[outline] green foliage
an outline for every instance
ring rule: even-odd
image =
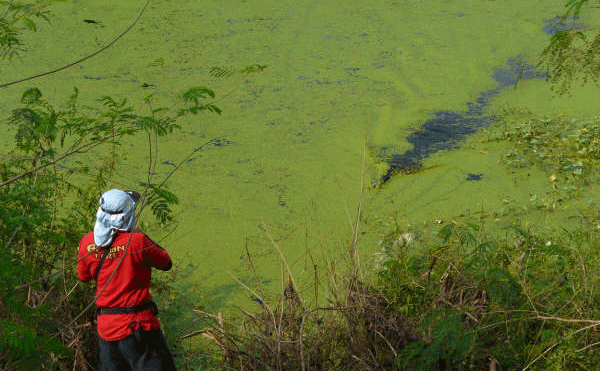
[[[497,118],[497,123],[503,123],[504,127],[497,127],[491,135],[497,140],[505,140],[511,145],[503,154],[500,161],[509,168],[526,168],[534,166],[546,172],[549,176],[548,181],[550,197],[546,197],[542,200],[535,198],[531,200],[542,207],[553,209],[553,205],[565,199],[576,197],[583,188],[597,182],[597,170],[600,164],[600,121],[597,117],[588,121],[578,121],[559,116],[551,117],[536,116],[527,111],[519,110],[507,110],[502,117]]]
[[[519,309],[519,305],[523,302],[524,299],[521,286],[516,277],[507,270],[499,267],[492,266],[487,269],[486,274],[485,288],[488,295],[495,300],[499,307],[506,310],[515,309]]]
[[[104,96],[97,107],[81,107],[77,102],[79,93],[76,88],[62,109],[58,109],[44,99],[42,92],[36,88],[29,88],[23,94],[21,100],[22,106],[13,110],[7,122],[15,128],[15,144],[10,160],[0,164],[0,256],[7,253],[11,262],[21,261],[17,268],[27,274],[22,280],[42,279],[44,287],[34,289],[47,299],[31,302],[20,293],[9,298],[1,294],[13,292],[17,283],[7,279],[12,277],[8,269],[0,264],[0,346],[5,349],[0,355],[0,363],[8,365],[12,368],[28,370],[44,364],[47,368],[58,367],[74,356],[62,343],[61,339],[75,348],[77,356],[70,363],[84,362],[86,357],[93,357],[94,351],[89,347],[96,335],[64,328],[65,324],[86,308],[94,294],[84,289],[81,295],[61,294],[52,295],[53,288],[73,285],[77,278],[62,271],[65,263],[65,254],[76,246],[84,233],[89,232],[91,219],[97,210],[98,195],[105,191],[117,166],[118,148],[124,139],[137,133],[146,133],[157,137],[169,134],[179,127],[176,120],[182,113],[172,115],[164,108],[150,109],[150,115],[141,115],[123,99]],[[161,226],[166,226],[173,221],[172,206],[178,203],[177,197],[162,185],[141,183],[141,187],[147,187],[146,203]],[[104,146],[94,167],[78,159],[78,155],[88,152],[99,146]],[[184,97],[187,102],[199,103],[198,99],[213,92],[205,88],[189,90]],[[47,278],[57,274],[61,275],[61,286]],[[84,316],[77,321],[81,325],[90,320]],[[10,313],[20,313],[19,318]]]
[[[219,78],[227,78],[233,75],[237,72],[244,75],[262,72],[263,70],[267,68],[267,65],[253,64],[238,71],[231,67],[212,67],[209,73],[212,77]]]
[[[18,38],[18,32],[6,19],[2,18],[0,20],[0,46],[1,54],[2,58],[11,58],[15,56],[20,44],[20,40]]]
[[[571,16],[578,17],[584,4],[588,2],[590,0],[569,0],[565,6],[567,9],[566,16]]]
[[[31,268],[15,255],[0,249],[0,349],[0,364],[11,365],[19,369],[27,370],[45,367],[49,369],[59,369],[58,359],[71,356],[71,349],[63,345],[59,338],[53,338],[48,330],[57,326],[60,321],[43,306],[35,306],[35,297],[30,288],[29,292],[25,289],[16,289],[19,285],[35,276],[31,273]]]
[[[597,83],[600,76],[600,56],[598,52],[600,44],[600,32],[593,36],[588,36],[593,27],[582,31],[575,28],[567,28],[552,35],[549,45],[543,51],[538,62],[538,66],[544,66],[548,74],[547,80],[558,86],[558,91],[561,95],[569,91],[573,82],[581,79],[585,85],[589,80]],[[583,7],[590,0],[569,0],[566,5],[567,11],[562,17],[564,21],[577,18],[581,12]]]
[[[520,225],[509,225],[502,230],[488,231],[484,220],[477,223],[467,218],[453,221],[439,228],[437,236],[441,243],[413,241],[407,244],[403,232],[396,229],[383,239],[384,256],[388,257],[380,262],[378,278],[382,289],[395,310],[408,317],[407,321],[420,324],[420,336],[398,351],[397,365],[400,369],[447,370],[489,369],[491,363],[496,363],[497,369],[522,369],[529,364],[531,370],[566,369],[594,369],[598,356],[594,350],[600,340],[596,318],[600,317],[598,292],[599,276],[590,272],[600,272],[600,265],[595,261],[597,241],[589,228],[548,235]]]
[[[231,76],[236,72],[233,68],[227,67],[212,67],[210,70],[209,74],[213,77],[218,78],[226,78]]]
[[[173,220],[171,206],[178,204],[179,201],[176,195],[164,188],[150,184],[148,187],[148,193],[144,202],[145,205],[149,205],[154,216],[160,224],[161,227],[167,227]],[[140,187],[145,187],[147,183],[140,183]]]
[[[267,65],[254,64],[244,68],[239,72],[242,74],[248,74],[262,72],[266,67],[267,69]]]
[[[37,27],[32,18],[37,18],[49,21],[50,10],[45,9],[53,3],[64,0],[38,0],[34,3],[25,3],[13,1],[0,1],[0,15],[0,57],[11,59],[14,57],[19,57],[19,53],[25,50],[25,46],[19,37],[20,33],[26,30],[37,32]]]
[[[440,319],[435,325],[433,332],[433,339],[429,342],[422,340],[418,340],[411,343],[402,350],[399,359],[399,363],[402,368],[406,368],[417,371],[440,370],[455,370],[464,369],[465,360],[470,350],[474,334],[464,331],[464,324],[459,314],[451,314]]]
[[[54,153],[52,148],[58,133],[58,121],[59,117],[54,108],[41,98],[42,94],[40,90],[36,88],[31,88],[23,93],[21,101],[26,107],[19,109],[15,109],[9,122],[17,128],[15,139],[17,147],[26,154],[35,156],[39,158],[51,157]]]
[[[215,104],[209,103],[201,104],[199,99],[205,99],[208,97],[215,98],[215,93],[211,90],[202,86],[198,86],[200,87],[195,87],[188,90],[181,96],[188,107],[179,110],[178,115],[183,115],[187,113],[196,114],[204,110],[216,113],[221,114],[222,111]]]

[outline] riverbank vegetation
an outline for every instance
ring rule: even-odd
[[[212,321],[213,325],[191,333],[187,337],[202,336],[212,341],[221,361],[214,369],[263,370],[545,370],[588,370],[596,368],[600,343],[600,265],[598,258],[598,212],[592,207],[585,210],[572,210],[571,218],[578,218],[578,228],[548,230],[526,220],[528,216],[504,214],[500,223],[499,213],[493,211],[459,215],[449,220],[428,221],[420,228],[393,225],[382,237],[380,252],[370,274],[361,274],[352,242],[345,269],[328,265],[329,276],[312,283],[316,286],[300,290],[283,260],[282,287],[279,298],[268,302],[257,281],[253,287],[240,283],[263,306],[259,313],[244,312],[237,320],[196,310],[198,316]],[[499,160],[508,169],[540,168],[548,175],[548,196],[537,200],[527,207],[547,213],[559,212],[563,201],[580,197],[597,184],[599,157],[596,149],[600,136],[598,119],[580,122],[561,117],[537,117],[521,110],[508,110],[488,131],[486,141],[503,141],[507,149]],[[327,299],[319,301],[313,293],[323,281],[329,281]],[[248,254],[249,268],[253,269],[252,259]]]
[[[93,331],[94,315],[94,294],[88,285],[80,286],[74,271],[73,253],[81,238],[90,229],[89,216],[95,214],[98,197],[110,183],[117,165],[126,155],[118,150],[125,139],[139,133],[148,137],[148,179],[129,179],[131,188],[142,189],[143,198],[138,208],[138,214],[147,206],[154,216],[140,225],[143,229],[154,224],[166,229],[171,221],[171,207],[179,200],[164,185],[174,171],[159,179],[153,176],[157,161],[155,156],[158,138],[178,129],[177,118],[182,115],[193,114],[206,110],[217,112],[216,106],[202,102],[215,94],[205,87],[195,87],[182,94],[182,106],[176,114],[169,114],[166,109],[154,108],[146,101],[148,115],[138,114],[125,99],[118,101],[108,96],[101,98],[98,107],[79,107],[77,88],[68,99],[64,109],[60,110],[45,100],[38,88],[26,89],[21,98],[21,107],[14,109],[7,122],[15,136],[14,148],[0,163],[0,243],[2,247],[0,263],[0,342],[4,351],[0,354],[0,363],[8,369],[61,368],[67,359],[82,370],[95,362],[96,343]],[[208,140],[203,146],[194,149],[194,153],[214,144],[215,140]],[[183,159],[176,169],[187,159]]]
[[[360,214],[348,249],[345,268],[340,264],[328,263],[328,275],[312,283],[320,287],[299,287],[282,255],[282,289],[277,299],[262,290],[260,281],[239,285],[261,304],[260,312],[244,311],[236,318],[206,312],[192,305],[188,310],[196,319],[213,324],[185,334],[184,339],[203,336],[202,349],[178,346],[180,367],[191,371],[212,364],[212,369],[275,370],[362,370],[379,369],[402,370],[457,370],[480,369],[503,370],[593,369],[598,361],[600,264],[597,259],[599,216],[593,205],[585,210],[572,210],[572,217],[580,220],[578,228],[549,230],[540,228],[521,215],[504,214],[500,223],[496,211],[457,215],[453,219],[429,221],[416,228],[393,224],[382,234],[381,249],[370,269],[361,268],[356,247],[360,226]],[[71,214],[94,214],[96,195],[105,185],[100,178],[92,180],[99,188],[70,185],[67,169],[48,165],[2,187],[2,245],[10,249],[3,249],[0,304],[2,359],[4,369],[94,369],[96,362],[93,313],[84,311],[94,297],[90,289],[77,284],[75,276],[69,273],[69,245],[77,242],[87,223],[72,223],[72,218],[60,218],[53,210],[67,193],[82,202]],[[564,200],[580,198],[597,185],[599,120],[574,121],[564,117],[538,117],[522,110],[510,110],[481,136],[483,141],[501,141],[506,149],[499,159],[507,169],[537,168],[546,172],[548,192],[528,207],[548,213],[559,213]],[[60,133],[59,127],[47,126],[52,111],[37,90],[24,93],[22,111],[13,111],[13,118],[36,117],[36,121],[14,122],[21,129],[11,161],[3,162],[3,183],[45,162],[59,150],[39,145],[53,143],[47,133]],[[173,297],[177,291],[168,281],[156,288],[157,297]],[[172,306],[163,313],[166,328],[179,321]],[[110,174],[112,153],[107,154],[101,174]],[[203,352],[203,361],[193,361],[189,354]],[[328,292],[320,296],[315,292],[327,282]],[[247,251],[248,268],[253,269],[252,253]],[[109,112],[122,104],[107,106]]]

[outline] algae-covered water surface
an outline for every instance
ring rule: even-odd
[[[219,141],[195,153],[167,184],[181,198],[175,214],[179,225],[174,232],[151,231],[172,254],[184,274],[181,287],[191,287],[209,309],[231,304],[253,305],[231,276],[250,279],[245,247],[251,252],[260,279],[275,289],[281,275],[279,257],[264,228],[271,233],[300,279],[313,277],[313,264],[323,267],[326,259],[345,256],[364,183],[363,212],[359,249],[365,260],[377,249],[381,231],[392,217],[405,224],[447,218],[467,210],[496,211],[526,202],[548,182],[541,172],[512,173],[497,163],[501,149],[495,143],[455,145],[480,132],[504,106],[524,106],[537,113],[561,113],[582,118],[599,114],[591,103],[598,92],[594,87],[575,88],[569,97],[554,98],[542,74],[533,67],[553,31],[553,19],[564,12],[563,1],[472,0],[416,1],[335,0],[323,1],[152,1],[134,29],[105,52],[64,71],[2,90],[0,107],[7,113],[27,87],[37,86],[58,105],[78,86],[83,103],[91,104],[103,95],[126,98],[143,109],[143,98],[152,92],[159,106],[174,106],[177,96],[191,86],[206,85],[215,90],[222,115],[204,114],[181,120],[182,130],[159,142],[157,179],[167,174],[173,166],[211,138]],[[29,50],[22,55],[23,61],[3,62],[1,74],[3,82],[51,69],[77,59],[106,44],[134,20],[144,3],[131,1],[78,1],[54,4],[51,24],[40,24],[37,33],[27,39]],[[121,164],[113,186],[130,188],[145,180],[147,141],[141,137],[123,146],[129,160]],[[260,74],[211,77],[211,67],[241,69],[254,63],[268,66]],[[570,26],[578,27],[600,21],[594,9]],[[12,141],[9,131],[1,136],[4,147]]]

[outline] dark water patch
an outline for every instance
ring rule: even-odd
[[[216,147],[221,147],[226,146],[232,144],[232,143],[230,140],[226,139],[216,139],[212,141],[212,144]]]
[[[413,149],[409,150],[402,154],[398,154],[392,155],[388,161],[389,167],[386,173],[380,181],[381,185],[397,173],[408,174],[416,173],[422,169],[422,160],[432,154],[441,150],[450,149],[457,147],[458,142],[462,141],[466,136],[474,133],[481,127],[487,124],[491,121],[491,117],[483,117],[471,115],[469,113],[463,114],[450,111],[439,111],[434,113],[435,117],[425,122],[418,131],[415,131],[406,138],[409,143],[413,144]]]
[[[466,179],[464,180],[469,181],[477,181],[481,180],[481,179],[483,175],[482,173],[476,174],[472,173],[468,173]]]
[[[331,81],[327,79],[323,80],[314,80],[314,82],[318,85],[324,85],[337,84],[341,84],[344,83],[340,80],[335,81]]]
[[[382,51],[378,54],[379,58],[384,59],[391,57],[392,57],[393,53],[389,51]],[[399,50],[399,54],[402,54],[401,50],[400,52]]]
[[[489,101],[498,95],[502,89],[516,84],[520,81],[541,78],[545,78],[547,74],[536,71],[534,66],[523,60],[522,55],[508,60],[505,67],[494,69],[492,76],[498,83],[498,87],[482,93],[473,101],[466,104],[468,108],[466,112],[438,111],[433,113],[433,117],[421,125],[420,129],[411,133],[406,140],[413,145],[412,149],[400,154],[385,155],[389,148],[380,148],[380,157],[383,157],[389,166],[387,171],[381,179],[373,184],[380,187],[395,174],[412,174],[423,170],[422,160],[427,157],[441,150],[453,149],[469,135],[473,134],[493,121],[493,116],[484,116],[484,109],[489,105]],[[468,180],[479,180],[480,174],[469,174]]]
[[[261,299],[256,296],[251,294],[250,296],[250,300],[251,300],[261,305],[261,306],[265,304],[264,303]]]
[[[573,22],[575,19],[579,19],[579,16],[575,17],[572,16],[567,18],[559,16],[551,19],[544,19],[543,22],[546,23],[542,29],[545,34],[552,36],[559,32],[564,31],[571,30],[578,31],[583,30],[585,26],[581,23]]]
[[[84,80],[85,79],[92,80],[97,80],[97,81],[106,79],[107,77],[105,76],[93,76],[83,75]],[[108,77],[116,79],[121,78],[121,76],[119,75],[113,75]],[[124,73],[127,74],[129,73]]]
[[[360,69],[361,68],[357,67],[355,68],[344,68],[345,71],[351,76],[357,76]]]
[[[106,78],[104,77],[95,77],[84,75],[84,79],[95,80],[101,80]]]
[[[279,195],[278,198],[278,202],[279,206],[284,207],[287,205],[286,201],[284,200],[282,195]]]
[[[519,80],[527,80],[539,78],[544,78],[548,75],[542,72],[536,71],[534,66],[528,63],[522,59],[520,55],[514,58],[510,58],[507,63],[508,68],[495,68],[492,77],[501,85],[496,90],[517,84]]]

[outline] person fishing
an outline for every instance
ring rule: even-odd
[[[97,308],[97,329],[99,336],[100,360],[101,371],[131,371],[176,370],[172,355],[168,348],[157,317],[158,311],[156,304],[151,300],[149,289],[152,267],[166,272],[172,268],[171,256],[165,250],[136,228],[135,207],[141,196],[138,192],[113,189],[104,193],[100,199],[94,229],[83,237],[79,245],[79,259],[77,267],[78,276],[84,283],[94,279],[97,285],[95,301]]]

